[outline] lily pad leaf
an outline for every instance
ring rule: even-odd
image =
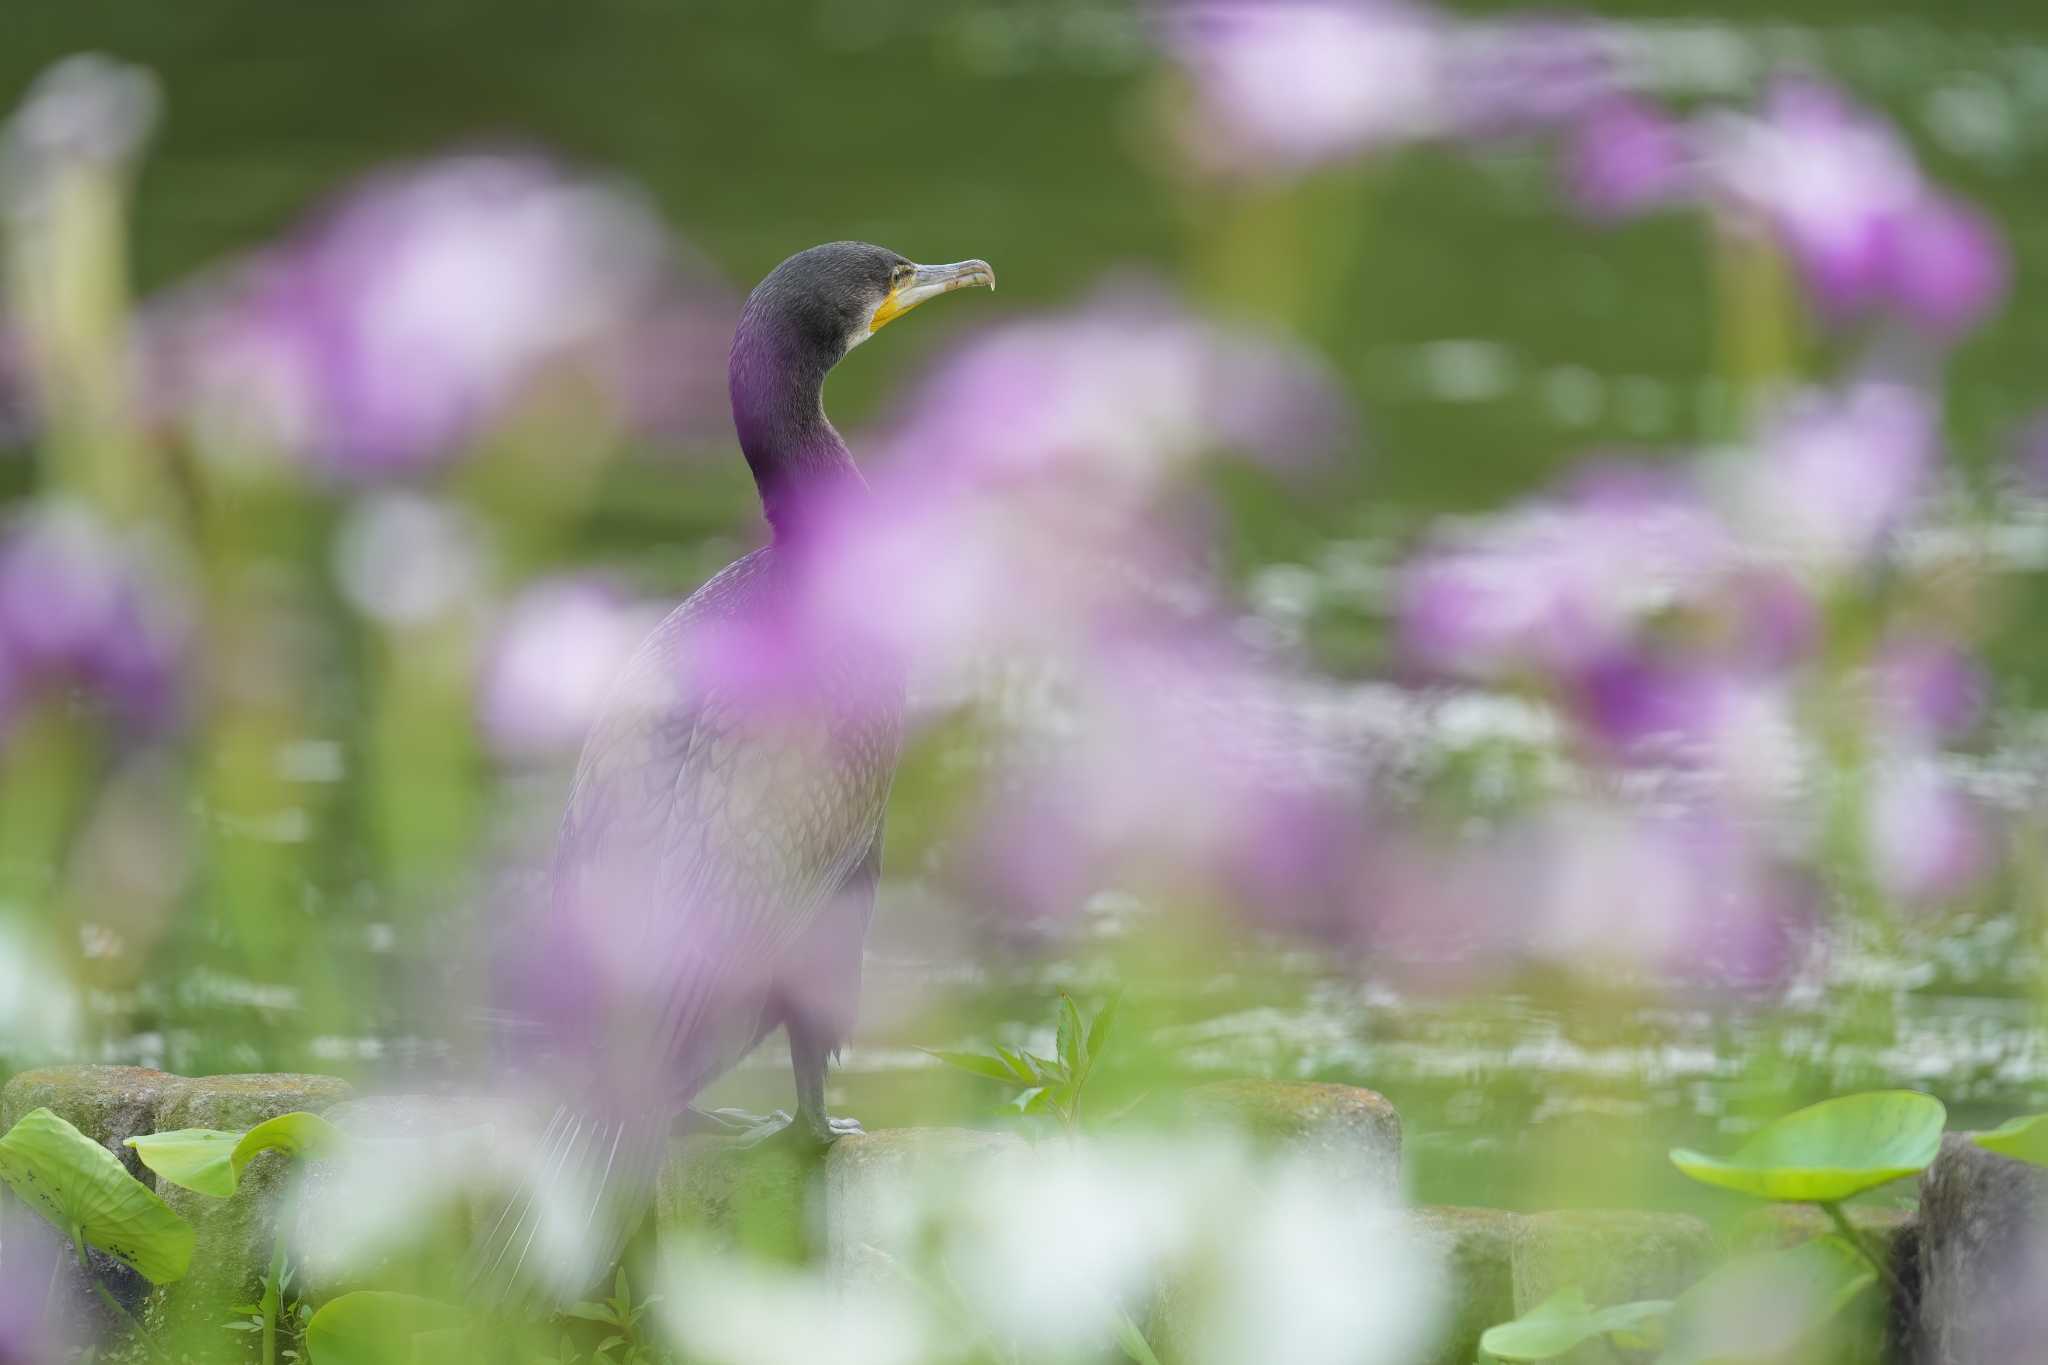
[[[281,1150],[293,1155],[323,1149],[341,1140],[338,1130],[313,1113],[299,1111],[277,1116],[241,1133],[204,1129],[186,1129],[129,1138],[126,1143],[157,1176],[181,1187],[224,1199],[234,1194],[243,1173],[253,1157],[264,1150]]]
[[[312,1315],[304,1331],[311,1365],[425,1365],[463,1357],[460,1340],[462,1311],[454,1305],[417,1296],[381,1291],[358,1291],[338,1296]]]
[[[1879,1091],[1847,1096],[1816,1104],[1782,1117],[1759,1130],[1726,1159],[1676,1148],[1669,1155],[1679,1169],[1697,1181],[1777,1201],[1834,1202],[1924,1169],[1938,1153],[1947,1111],[1934,1097],[1910,1091]]]
[[[1657,1365],[1720,1365],[1785,1359],[1875,1282],[1876,1272],[1860,1253],[1840,1237],[1830,1234],[1785,1250],[1753,1254],[1732,1260],[1686,1291],[1673,1306],[1668,1326],[1668,1348]]]
[[[1553,1359],[1594,1338],[1614,1333],[1634,1333],[1673,1310],[1671,1300],[1646,1300],[1595,1310],[1579,1287],[1563,1289],[1514,1320],[1490,1328],[1481,1336],[1480,1347],[1488,1356],[1505,1361],[1537,1361]]]
[[[0,1141],[0,1179],[24,1202],[74,1240],[81,1239],[127,1265],[156,1285],[181,1279],[189,1268],[195,1244],[194,1228],[122,1167],[120,1160],[46,1107],[26,1114]]]
[[[2037,1114],[2013,1119],[1995,1129],[1975,1135],[1975,1144],[1997,1154],[2039,1166],[2048,1166],[2048,1114]]]

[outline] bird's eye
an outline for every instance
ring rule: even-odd
[[[909,282],[914,274],[914,270],[912,266],[906,263],[895,266],[892,271],[891,282],[893,287],[900,287]]]

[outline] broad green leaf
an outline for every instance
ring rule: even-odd
[[[1078,1074],[1086,1068],[1085,1033],[1077,1006],[1071,996],[1062,991],[1056,1030],[1056,1049],[1059,1060],[1070,1074]]]
[[[1019,1079],[1005,1061],[1000,1058],[972,1053],[939,1051],[926,1049],[927,1054],[955,1068],[980,1076],[1012,1084],[1018,1083]]]
[[[1877,1280],[1875,1270],[1861,1254],[1838,1236],[1830,1235],[1788,1249],[1740,1257],[1727,1263],[1681,1295],[1672,1310],[1668,1328],[1668,1346],[1658,1365],[1732,1365],[1737,1362],[1777,1361],[1788,1356]]]
[[[1030,1085],[1042,1083],[1039,1070],[1027,1054],[998,1044],[995,1049],[1000,1058],[1010,1067],[1013,1075],[1021,1084]]]
[[[1561,1290],[1515,1320],[1489,1328],[1481,1337],[1480,1348],[1492,1357],[1509,1361],[1540,1361],[1554,1358],[1595,1337],[1638,1330],[1646,1323],[1671,1312],[1673,1304],[1665,1300],[1639,1301],[1596,1310],[1591,1307],[1582,1290],[1574,1287]]]
[[[128,1138],[125,1144],[134,1149],[145,1166],[170,1183],[200,1193],[223,1198],[233,1195],[238,1179],[231,1160],[242,1133],[201,1129],[185,1129]]]
[[[1674,1149],[1669,1156],[1679,1169],[1697,1181],[1777,1201],[1834,1202],[1924,1169],[1938,1152],[1946,1113],[1938,1099],[1912,1091],[1879,1091],[1847,1096],[1816,1104],[1782,1117],[1755,1133],[1729,1157],[1719,1158],[1684,1149]]]
[[[1108,1000],[1090,1023],[1086,1039],[1087,1053],[1092,1058],[1099,1058],[1103,1051],[1120,1004],[1122,992],[1118,991]]]
[[[2015,1118],[1995,1129],[1975,1135],[1974,1141],[1980,1146],[1999,1155],[2036,1165],[2048,1166],[2048,1113]]]
[[[311,1365],[437,1365],[442,1361],[461,1358],[459,1337],[462,1314],[456,1306],[412,1295],[381,1291],[358,1291],[339,1296],[318,1310],[306,1325],[305,1338]]]
[[[185,1276],[196,1241],[193,1227],[126,1171],[117,1158],[46,1107],[26,1114],[0,1141],[0,1181],[70,1238],[80,1238],[124,1263],[155,1284],[167,1284]]]
[[[222,1198],[232,1196],[249,1162],[261,1151],[276,1149],[293,1155],[326,1147],[339,1140],[338,1131],[315,1114],[299,1111],[277,1116],[241,1133],[202,1129],[188,1129],[128,1138],[126,1142],[155,1174],[183,1188]]]

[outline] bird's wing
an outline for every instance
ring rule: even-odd
[[[704,1015],[722,996],[745,1000],[808,928],[864,853],[880,818],[893,760],[893,716],[851,717],[835,711],[830,687],[821,688],[817,705],[762,707],[730,685],[708,680],[698,647],[764,590],[763,570],[743,559],[671,615],[635,654],[584,753],[564,824],[554,877],[555,909],[593,953],[608,1006],[621,1011],[620,1027],[608,1030],[612,1044],[673,1065],[695,1046],[723,1044],[705,1036]],[[849,744],[848,728],[888,730],[872,753],[860,734]]]

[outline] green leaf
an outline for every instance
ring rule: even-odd
[[[1552,1359],[1595,1337],[1639,1330],[1645,1323],[1671,1312],[1673,1303],[1665,1300],[1640,1301],[1594,1310],[1579,1287],[1570,1287],[1555,1294],[1515,1320],[1489,1328],[1481,1337],[1480,1348],[1492,1357],[1509,1361],[1536,1361]]]
[[[1681,1295],[1672,1310],[1668,1328],[1669,1345],[1658,1365],[1702,1365],[1727,1362],[1774,1361],[1787,1356],[1876,1281],[1876,1271],[1859,1252],[1838,1236],[1828,1235],[1786,1250],[1759,1253],[1730,1261]]]
[[[1056,1052],[1061,1063],[1070,1074],[1078,1074],[1086,1068],[1085,1034],[1078,1008],[1070,995],[1062,991],[1056,1030]]]
[[[460,1331],[461,1313],[456,1306],[421,1297],[384,1291],[356,1291],[333,1299],[313,1315],[304,1332],[311,1365],[426,1365],[463,1356],[452,1337]]]
[[[1086,1050],[1091,1059],[1100,1057],[1102,1053],[1121,1002],[1122,992],[1114,993],[1090,1023],[1086,1039]]]
[[[70,1238],[81,1238],[137,1271],[156,1285],[181,1279],[189,1268],[195,1241],[194,1228],[125,1170],[116,1157],[46,1107],[26,1114],[0,1141],[0,1181]]]
[[[940,1051],[923,1049],[930,1055],[950,1066],[976,1075],[1010,1084],[1018,1084],[1020,1079],[1002,1058],[973,1053]],[[1029,1083],[1029,1077],[1024,1077],[1022,1083]]]
[[[582,1301],[561,1310],[563,1316],[608,1325],[618,1325],[618,1319],[615,1312],[610,1306],[588,1301]]]
[[[242,1133],[202,1129],[185,1129],[128,1138],[125,1144],[134,1149],[144,1164],[161,1178],[186,1189],[221,1198],[232,1196],[249,1162],[261,1151],[276,1149],[295,1154],[323,1149],[341,1140],[338,1130],[315,1114],[299,1111],[274,1117]]]
[[[1135,1365],[1160,1365],[1158,1358],[1141,1331],[1128,1314],[1119,1309],[1115,1315],[1115,1334],[1120,1348]]]
[[[2048,1113],[2015,1118],[1995,1129],[1974,1135],[1975,1144],[1999,1155],[2040,1166],[2048,1166]]]
[[[1728,1158],[1719,1158],[1684,1149],[1673,1149],[1669,1159],[1694,1180],[1776,1201],[1834,1202],[1924,1169],[1938,1153],[1946,1112],[1939,1100],[1912,1091],[1882,1091],[1847,1096],[1816,1104],[1784,1116],[1755,1133]]]

